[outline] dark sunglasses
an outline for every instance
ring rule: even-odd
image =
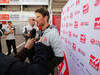
[[[35,19],[31,19],[34,21],[35,21]]]

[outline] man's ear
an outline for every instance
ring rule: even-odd
[[[45,16],[45,20],[48,20],[48,16]]]

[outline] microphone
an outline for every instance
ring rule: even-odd
[[[36,34],[36,29],[33,29],[30,31],[31,37],[29,38],[33,39],[31,38],[35,38]]]
[[[39,41],[40,40],[41,32],[40,30],[36,31],[36,29],[33,29],[30,31],[31,37],[29,38],[33,39],[31,38],[36,38],[36,41]]]

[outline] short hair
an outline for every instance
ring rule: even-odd
[[[8,23],[13,23],[10,21],[8,21]]]
[[[36,14],[37,12],[42,14],[43,17],[48,16],[47,22],[48,20],[49,22],[49,13],[46,9],[45,11],[44,8],[38,8],[40,9],[36,9],[35,12]]]

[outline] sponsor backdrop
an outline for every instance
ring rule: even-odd
[[[69,0],[69,1],[63,8],[63,10],[61,16],[61,31],[60,29],[62,43],[64,48],[65,59],[63,63],[60,66],[59,64],[60,70],[59,75],[68,75],[66,74],[73,75],[100,75],[100,0]],[[66,66],[68,62],[68,67],[66,67]],[[67,61],[66,59],[67,57]]]
[[[21,5],[19,4],[23,5],[27,5],[25,4],[30,5],[30,4],[33,5],[48,5],[48,0],[0,0],[0,5],[12,5],[10,4],[15,5]]]
[[[35,16],[35,12],[0,12],[0,21],[10,21],[8,20],[15,21],[27,21],[29,17],[33,16],[34,18]]]

